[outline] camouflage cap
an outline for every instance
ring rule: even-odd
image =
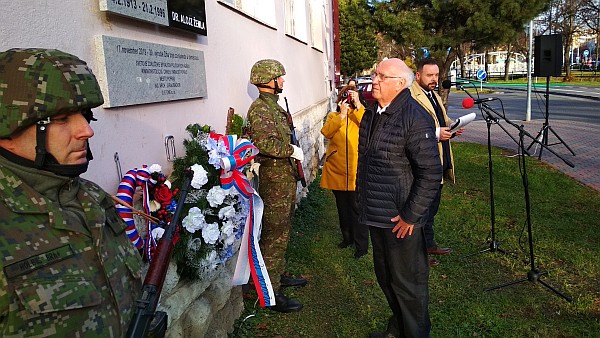
[[[96,79],[91,70],[87,67],[86,63],[75,56],[58,50],[40,49],[11,49],[0,53],[0,137],[10,136],[13,132],[24,129],[42,119],[59,114],[86,110],[101,105],[104,101]]]
[[[263,84],[267,83],[273,79],[277,77],[282,76],[286,74],[285,70],[283,66],[279,61],[271,59],[264,59],[256,62],[251,69],[250,80],[251,84]]]

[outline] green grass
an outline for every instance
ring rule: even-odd
[[[490,233],[490,202],[487,149],[483,144],[454,143],[454,150],[458,176],[457,185],[445,184],[439,215],[436,219],[436,238],[440,245],[453,247],[452,255],[439,257],[441,265],[430,270],[430,312],[432,323],[432,337],[600,337],[600,193],[582,185],[565,175],[534,159],[527,158],[532,225],[536,268],[548,273],[539,279],[573,298],[573,303],[567,302],[537,282],[526,282],[487,292],[484,288],[525,278],[530,269],[524,191],[517,158],[505,156],[503,149],[493,149],[494,184],[497,237],[501,248],[510,253],[488,252],[465,258],[464,256],[490,246],[485,242]],[[370,254],[359,260],[354,259],[352,248],[338,249],[336,245],[341,238],[333,195],[313,182],[307,198],[303,199],[295,215],[292,237],[287,254],[289,273],[309,279],[309,286],[286,290],[286,294],[304,302],[305,308],[298,313],[282,314],[259,308],[254,292],[245,300],[245,309],[231,337],[367,337],[369,332],[382,330],[391,313],[375,279]]]

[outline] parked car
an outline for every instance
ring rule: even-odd
[[[364,81],[360,81],[358,85],[358,88],[364,98],[369,106],[373,104],[377,100],[373,97],[372,92],[372,81],[370,80],[366,80]]]

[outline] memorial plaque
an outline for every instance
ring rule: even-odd
[[[169,26],[169,22],[167,0],[146,0],[142,1],[134,0],[100,0],[100,10],[109,12],[157,24],[164,26]]]
[[[138,0],[99,0],[100,10],[124,16],[165,26],[173,27],[207,36],[206,21],[205,0],[146,0],[142,1]]]
[[[192,98],[205,97],[207,92],[204,55],[202,51],[101,35],[97,39],[100,61],[104,66],[97,70],[105,101],[104,108]]]
[[[207,34],[205,4],[204,0],[168,0],[169,26],[189,31],[206,36]]]

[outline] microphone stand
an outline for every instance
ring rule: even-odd
[[[496,240],[495,213],[495,208],[493,176],[493,165],[491,147],[491,126],[493,122],[502,128],[504,132],[516,142],[517,142],[509,132],[500,124],[498,119],[492,115],[492,113],[488,111],[489,106],[485,104],[480,104],[479,107],[482,113],[482,117],[485,119],[487,127],[487,137],[488,159],[488,164],[490,187],[490,212],[491,232],[490,237],[485,241],[490,245],[476,252],[463,256],[466,258],[487,252],[499,252],[507,255],[507,252],[499,247],[500,246],[500,242]],[[463,86],[459,86],[469,97],[474,98]],[[478,97],[477,89],[474,85],[477,96]]]
[[[507,253],[503,249],[499,248],[500,244],[496,239],[495,222],[495,206],[493,184],[493,168],[492,164],[491,141],[491,126],[493,122],[499,125],[498,121],[499,120],[487,113],[483,116],[486,122],[487,127],[487,131],[488,163],[489,174],[490,188],[490,204],[491,238],[488,238],[487,242],[489,243],[489,246],[478,251],[464,256],[464,258],[472,257],[472,256],[486,252],[495,252],[497,251],[506,254]],[[501,126],[503,129],[505,128]]]
[[[524,190],[528,238],[530,261],[530,269],[525,278],[484,289],[484,291],[490,291],[517,284],[527,281],[534,282],[538,282],[562,298],[569,302],[572,302],[572,297],[565,295],[542,280],[541,277],[547,274],[547,272],[542,272],[536,268],[533,241],[533,237],[531,221],[531,208],[529,190],[528,179],[526,167],[524,139],[525,134],[533,140],[532,143],[538,143],[561,159],[569,166],[574,167],[574,165],[569,161],[561,157],[553,151],[545,144],[539,141],[530,134],[525,131],[523,125],[518,126],[503,116],[502,117],[505,121],[515,127],[519,130],[519,148],[520,146],[519,162],[522,166],[522,179]],[[489,107],[487,107],[492,112],[499,115]]]

